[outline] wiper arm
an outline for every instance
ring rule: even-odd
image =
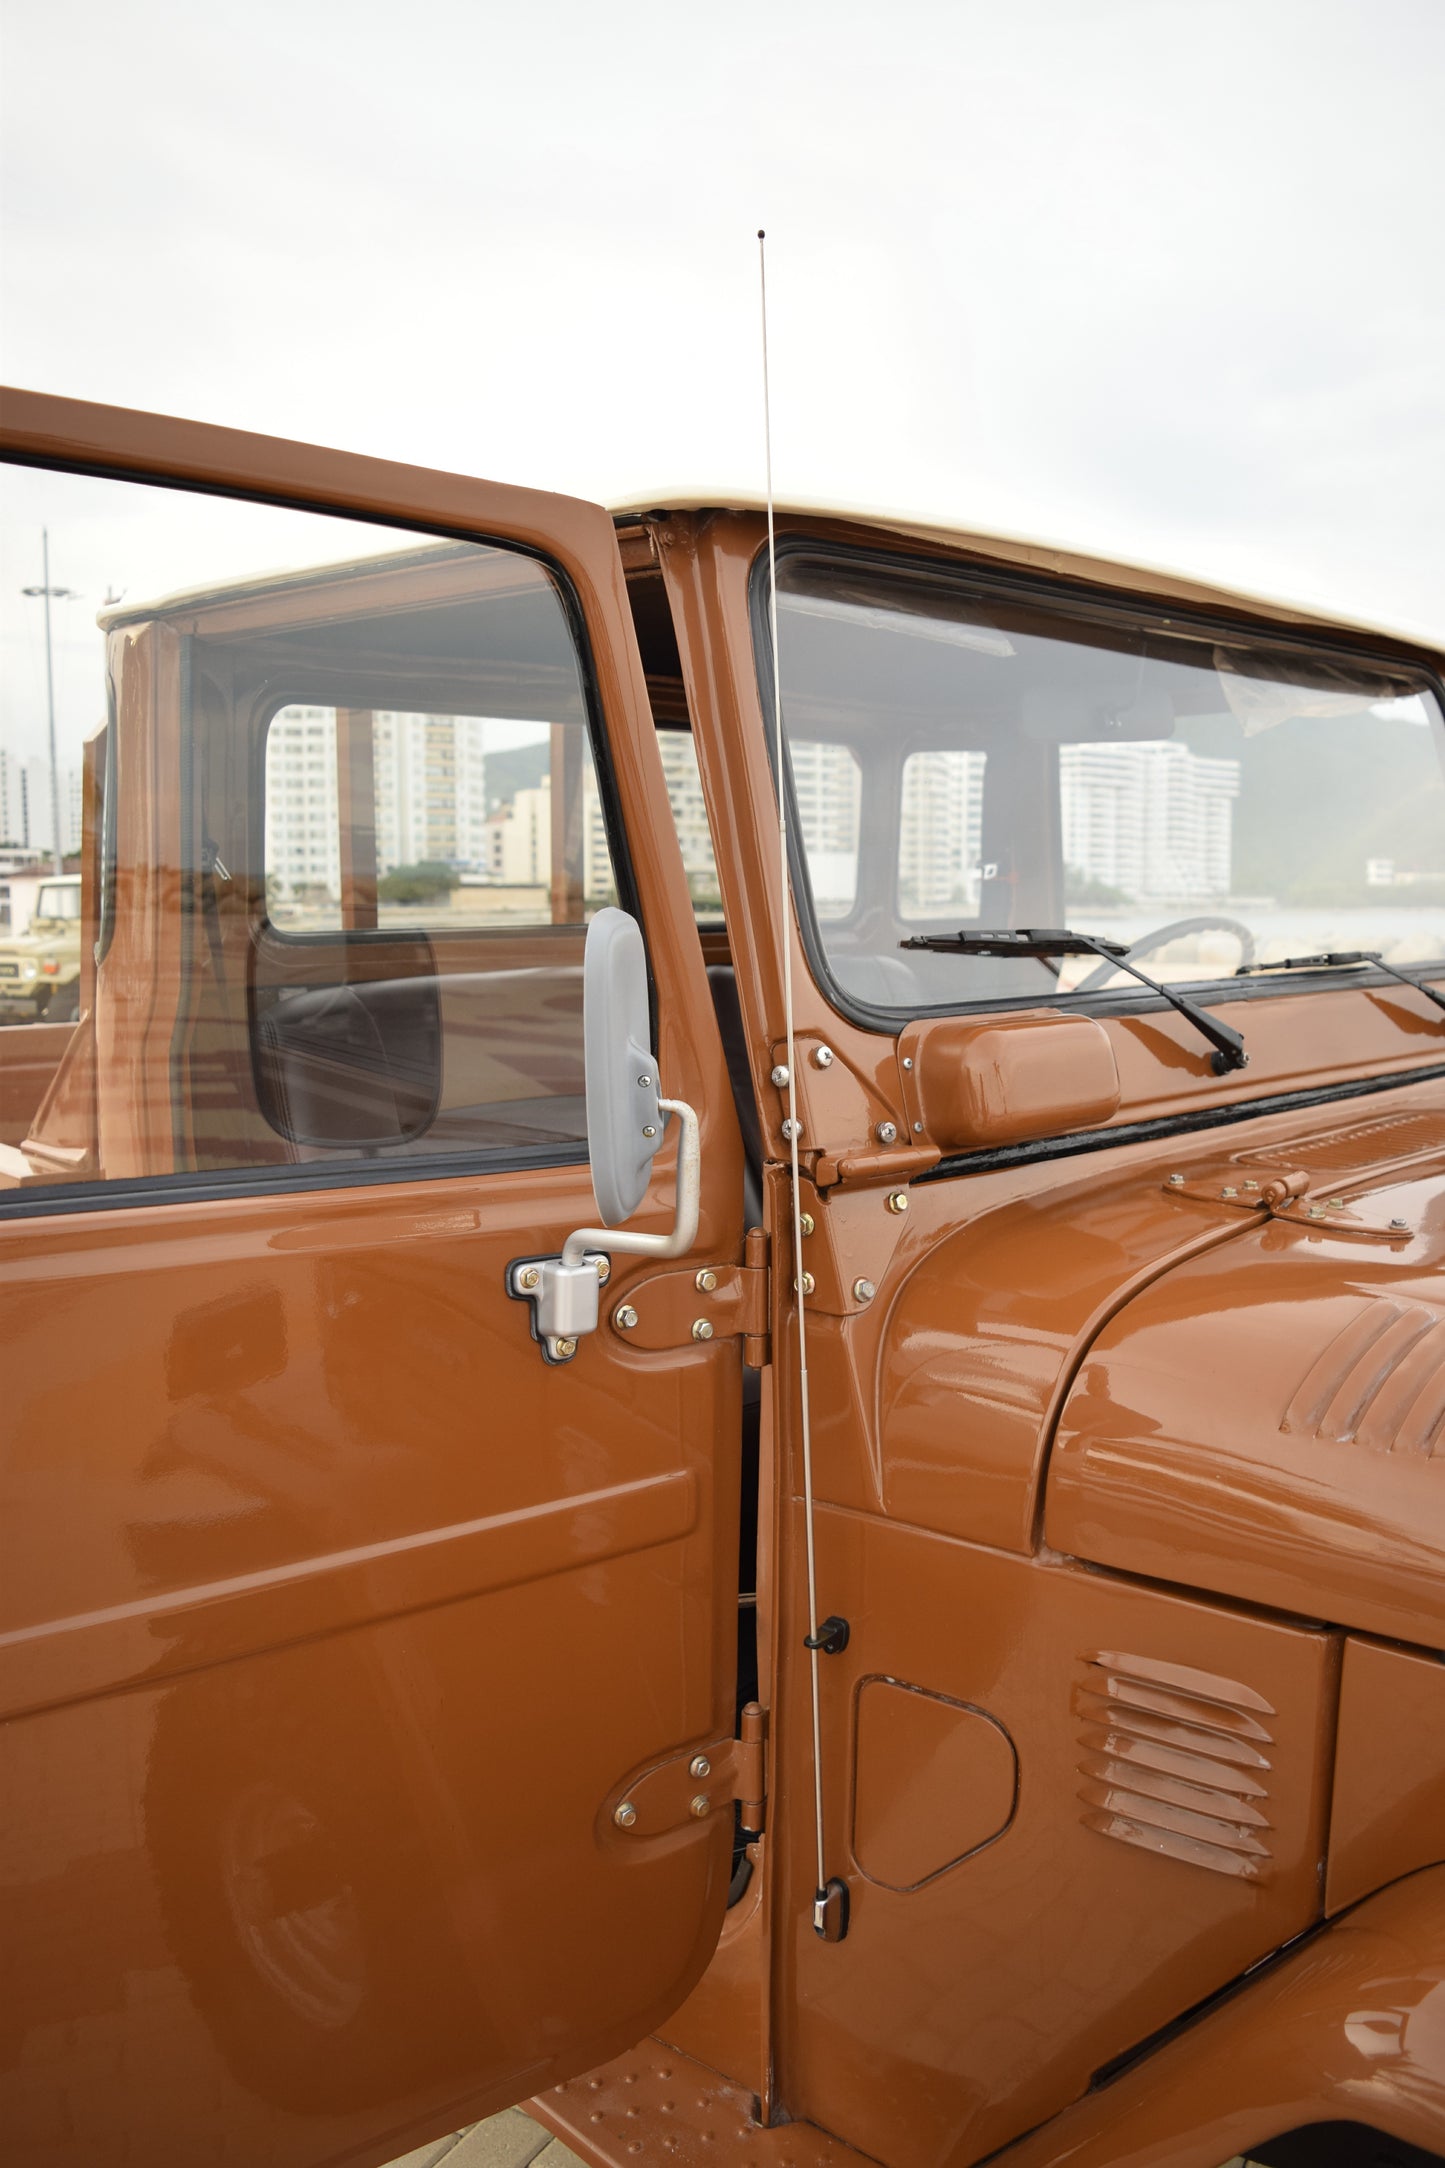
[[[1235,975],[1253,975],[1266,972],[1344,967],[1372,967],[1418,992],[1445,1011],[1445,996],[1384,960],[1379,951],[1322,952],[1323,953],[1239,966]]]
[[[1247,1066],[1249,1058],[1240,1033],[1172,988],[1150,977],[1129,959],[1126,946],[1082,933],[1052,929],[997,929],[936,936],[915,936],[901,941],[900,948],[969,955],[1024,956],[1042,959],[1090,953],[1110,962],[1158,994],[1190,1022],[1214,1049],[1210,1062],[1216,1074],[1224,1075]]]

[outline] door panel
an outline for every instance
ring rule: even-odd
[[[204,654],[169,604],[116,656],[119,811],[93,1019],[69,1079],[102,1112],[88,1164],[60,1169],[41,1135],[23,1140],[24,1173],[0,1197],[0,1543],[0,1716],[4,1722],[0,1879],[10,1905],[0,2115],[10,2157],[69,2165],[131,2147],[150,2162],[378,2160],[618,2052],[666,2015],[699,1974],[720,1925],[731,1853],[728,1812],[659,1838],[629,1839],[600,1810],[628,1771],[731,1731],[740,1371],[736,1340],[645,1354],[604,1329],[567,1365],[544,1365],[504,1271],[596,1217],[576,1133],[460,1131],[452,1149],[297,1146],[265,1119],[248,1040],[255,958],[287,956],[256,879],[258,758],[241,707],[186,705]],[[613,847],[644,921],[656,991],[661,1079],[702,1118],[704,1191],[697,1261],[735,1258],[741,1247],[741,1151],[605,516],[592,508],[131,417],[20,400],[20,449],[290,495],[546,550],[574,612]],[[487,1080],[535,1054],[544,1094],[568,1086],[586,881],[551,883],[550,925],[528,936],[461,935],[463,1070]],[[376,987],[376,949],[418,947],[357,928],[337,984]],[[558,977],[515,1002],[487,975],[536,969],[539,939]],[[637,1224],[668,1226],[674,1185],[666,1153]],[[617,1258],[608,1303],[649,1269]]]

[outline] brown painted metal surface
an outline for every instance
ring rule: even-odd
[[[1435,1654],[1392,1647],[1351,1635],[1344,1648],[1326,1887],[1326,1911],[1337,1913],[1387,1883],[1445,1859],[1445,1663]]]
[[[239,988],[290,996],[307,975],[243,875],[214,912],[183,851],[182,742],[230,774],[260,752],[233,724],[183,723],[184,643],[265,644],[315,614],[317,587],[194,596],[111,626],[122,777],[113,940],[88,980],[81,1023],[0,1033],[4,1769],[0,1869],[11,1903],[0,2108],[13,2157],[57,2168],[106,2157],[116,2123],[157,2168],[232,2158],[366,2167],[522,2094],[593,2163],[697,2159],[963,2168],[1004,2146],[1018,2162],[1203,2167],[1314,2114],[1349,2115],[1445,2149],[1445,1912],[1439,1858],[1445,1562],[1445,1022],[1417,991],[1349,983],[1250,994],[1248,1069],[1222,1078],[1176,1014],[951,1016],[867,1030],[823,997],[779,885],[775,799],[747,591],[764,530],[756,514],[676,512],[617,536],[598,507],[265,440],[13,394],[6,415],[12,453],[523,546],[557,569],[583,628],[655,986],[661,1078],[700,1110],[705,1194],[695,1250],[665,1270],[615,1256],[599,1325],[569,1365],[545,1366],[503,1273],[595,1217],[582,1161],[313,1184],[313,1146],[172,1098],[178,1051],[257,1100]],[[544,1069],[576,1040],[583,895],[575,864],[553,862],[546,983],[525,933],[457,942],[438,994],[478,1066],[526,1041]],[[794,1282],[807,1285],[820,1608],[849,1620],[847,1650],[820,1659],[826,1867],[852,1894],[847,1938],[817,1939]],[[691,721],[727,928],[696,936],[653,720]],[[732,969],[762,1164],[763,1230],[744,1236],[742,1139],[705,964]],[[784,1179],[782,943],[792,942],[806,1231],[795,1255]],[[363,789],[346,826],[346,929],[381,935]],[[757,1556],[738,1554],[745,1363],[759,1368]],[[947,543],[790,513],[783,531],[935,558]],[[118,1175],[160,1184],[143,1205],[76,1189],[56,1215],[24,1217],[28,1190]],[[738,1595],[757,1628],[759,1709],[734,1745]],[[423,572],[453,599],[512,573],[441,548]],[[725,1914],[732,1796],[742,1795],[750,1879]],[[372,568],[366,608],[413,605],[422,573]],[[555,754],[555,861],[577,786],[577,739]],[[347,985],[386,981],[402,950],[374,940]],[[670,1225],[672,1170],[660,1161],[640,1226]],[[164,1183],[209,1168],[228,1177],[208,1199]],[[98,891],[91,787],[86,911]],[[1095,2079],[1178,2024],[1122,2077]]]

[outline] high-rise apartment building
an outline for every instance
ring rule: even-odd
[[[1228,894],[1231,885],[1232,807],[1240,787],[1240,762],[1199,755],[1175,740],[1126,744],[1084,743],[1060,748],[1061,803],[1064,859],[1076,872],[1140,903]]]
[[[918,752],[906,759],[903,770],[898,879],[900,908],[905,917],[933,917],[956,907],[964,916],[975,915],[979,907],[982,812],[986,755],[980,751],[943,749]]]

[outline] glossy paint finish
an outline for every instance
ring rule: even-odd
[[[1326,1911],[1335,1914],[1387,1883],[1445,1859],[1445,1661],[1433,1653],[1406,1650],[1351,1636],[1344,1649],[1326,1888]]]
[[[900,1038],[900,1059],[913,1057],[911,1074],[905,1072],[906,1096],[930,1138],[946,1151],[1001,1145],[1101,1126],[1116,1113],[1121,1098],[1113,1047],[1104,1026],[1092,1018],[1045,1012],[981,1024],[952,1018],[907,1031]]]
[[[1085,2101],[1000,2157],[1011,2168],[1209,2168],[1285,2132],[1316,2122],[1347,2121],[1380,2130],[1438,2156],[1445,2119],[1445,1874],[1437,1869],[1403,1881],[1335,1923]]]
[[[0,1318],[9,1378],[0,1425],[0,1683],[5,1789],[0,1878],[8,1890],[0,2108],[6,2157],[55,2168],[112,2156],[117,2131],[152,2163],[378,2161],[628,2044],[678,2002],[701,1970],[722,1922],[729,1854],[726,1814],[627,1842],[601,1810],[630,1771],[731,1732],[740,1372],[738,1341],[642,1353],[599,1331],[566,1368],[546,1368],[503,1278],[510,1259],[552,1248],[596,1215],[585,1164],[378,1183],[88,1209],[0,1222]],[[702,1116],[705,1180],[696,1268],[742,1255],[740,1144],[647,712],[610,522],[595,508],[244,437],[15,396],[6,409],[12,449],[527,541],[561,564],[582,602],[657,984],[661,1074]],[[102,1149],[139,1171],[168,1163],[143,1089]],[[186,951],[160,943],[150,962],[155,999],[174,1010]],[[660,1166],[638,1224],[672,1223],[671,1167]],[[97,1059],[111,1059],[102,987]],[[167,814],[159,787],[132,821]],[[619,1258],[614,1295],[642,1273]]]

